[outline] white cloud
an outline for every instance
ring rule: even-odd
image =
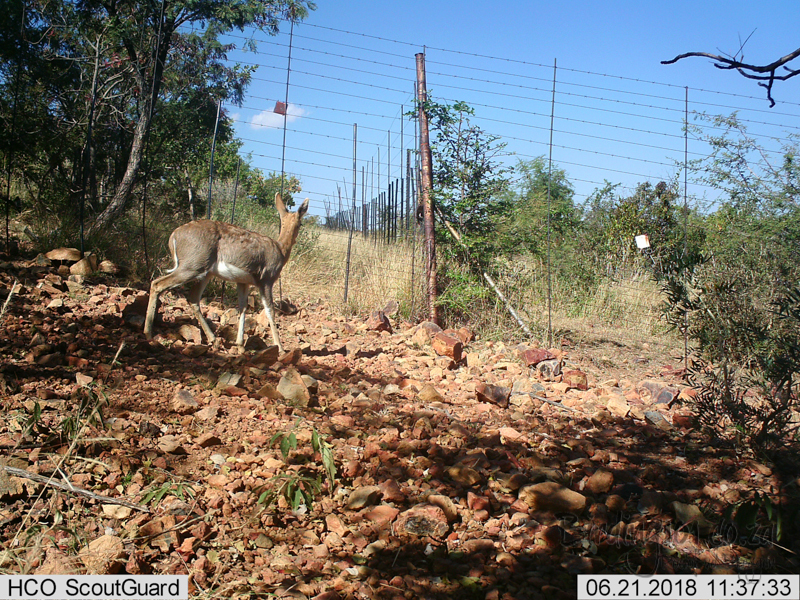
[[[252,129],[271,128],[283,128],[284,116],[274,112],[274,108],[270,108],[269,110],[265,110],[254,116],[250,123]],[[289,103],[287,111],[287,123],[291,123],[306,115],[308,112],[296,105]]]

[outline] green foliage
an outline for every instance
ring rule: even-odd
[[[475,328],[487,325],[485,316],[496,311],[496,297],[486,285],[481,276],[455,257],[445,257],[441,269],[440,283],[443,289],[438,298],[438,305],[442,319],[449,323],[468,323]]]
[[[798,424],[793,413],[799,408],[796,387],[800,366],[800,290],[792,287],[767,305],[764,298],[753,295],[754,288],[738,268],[717,269],[708,259],[695,256],[695,260],[676,261],[672,271],[663,276],[662,287],[667,299],[667,318],[674,326],[687,333],[700,354],[693,362],[688,378],[697,393],[694,405],[701,424],[708,430],[722,437],[742,441],[757,449],[774,451],[796,440]]]
[[[504,166],[500,159],[504,152],[505,144],[500,142],[498,137],[487,133],[469,121],[475,111],[462,101],[449,105],[428,101],[423,107],[428,115],[433,137],[431,144],[433,159],[433,181],[432,200],[434,205],[462,236],[461,243],[454,240],[443,230],[438,241],[452,253],[475,265],[478,272],[489,263],[498,250],[496,233],[498,220],[509,212],[510,206],[504,193],[508,188],[511,169]]]
[[[507,193],[507,202],[513,208],[501,228],[504,245],[508,252],[515,253],[525,251],[539,257],[546,256],[549,234],[551,246],[563,248],[572,244],[581,228],[580,211],[574,204],[574,190],[568,179],[566,171],[557,167],[551,169],[545,157],[538,157],[529,161],[519,161],[515,171],[520,176],[515,187]]]
[[[786,518],[785,513],[789,512],[795,517],[798,511],[796,505],[787,511],[779,502],[773,501],[769,496],[756,492],[752,499],[738,504],[729,506],[723,514],[724,518],[734,523],[737,528],[741,538],[754,545],[760,545],[765,542],[770,543],[774,542],[785,543],[787,528],[786,524],[795,522],[795,520]]]
[[[323,483],[322,476],[314,469],[295,469],[293,465],[285,471],[275,474],[259,491],[258,504],[269,506],[277,502],[278,498],[283,498],[293,511],[310,509],[315,499],[322,491]],[[336,468],[332,448],[312,425],[310,427],[310,441],[312,452],[320,455],[322,472],[327,480],[329,492],[333,491],[336,478]],[[290,432],[279,432],[273,435],[269,445],[278,445],[284,461],[288,465],[290,457],[298,448],[298,437],[295,431],[303,420],[299,418]]]
[[[259,496],[257,501],[259,505],[269,506],[277,502],[278,497],[283,497],[294,512],[303,509],[310,509],[316,497],[321,492],[322,484],[320,476],[311,476],[300,473],[284,473],[273,476],[268,484],[264,485],[264,490]]]
[[[131,197],[138,197],[146,171],[150,201],[186,215],[188,192],[193,187],[195,204],[202,206],[197,192],[208,179],[209,154],[218,101],[240,103],[254,68],[228,63],[227,54],[234,46],[222,42],[224,33],[252,26],[274,34],[284,19],[302,20],[315,5],[305,0],[219,2],[215,0],[181,1],[163,4],[128,0],[110,3],[57,1],[38,3],[12,1],[0,26],[0,152],[5,165],[10,164],[21,210],[32,227],[39,226],[42,245],[54,239],[77,236],[77,220],[83,204],[87,222],[102,214],[111,220],[95,229],[104,230],[121,215]],[[240,144],[233,139],[231,122],[222,111],[215,169],[218,178],[234,177]],[[246,164],[241,177],[242,193],[265,199],[264,180]]]
[[[50,443],[69,444],[75,441],[80,434],[85,423],[100,427],[104,427],[103,408],[109,404],[108,399],[100,386],[92,382],[91,384],[77,388],[71,399],[74,409],[55,421],[45,420],[40,403],[35,401],[31,412],[23,424],[22,429],[24,437],[36,435],[45,440],[42,445]]]
[[[728,127],[723,135],[707,138],[714,151],[708,160],[693,165],[707,182],[721,190],[726,198],[715,212],[705,217],[706,233],[702,250],[674,251],[671,257],[665,259],[657,275],[667,300],[666,318],[692,341],[697,355],[688,378],[698,394],[694,406],[702,425],[717,436],[742,442],[757,450],[775,452],[797,443],[797,379],[800,372],[800,292],[795,283],[800,275],[800,257],[797,253],[800,212],[794,149],[786,146],[782,164],[773,166],[735,118],[715,119],[715,125]]]
[[[623,196],[617,193],[619,186],[607,183],[589,198],[584,219],[585,235],[582,240],[582,248],[599,268],[613,276],[644,270],[665,268],[663,263],[667,258],[671,259],[684,250],[684,244],[689,244],[694,251],[698,241],[685,239],[683,206],[679,206],[679,184],[674,180],[670,183],[662,181],[654,186],[651,182],[641,182],[630,196]],[[635,236],[647,235],[651,247],[645,252],[640,251],[635,245]]]
[[[327,478],[331,492],[335,483],[336,471],[335,461],[333,455],[332,446],[322,438],[318,431],[312,427],[312,437],[311,441],[313,451],[321,455],[323,469]]]
[[[181,501],[185,502],[187,497],[194,498],[195,492],[191,486],[182,482],[165,481],[159,486],[154,487],[146,493],[141,502],[142,504],[146,504],[158,505],[165,496],[170,495],[178,497]]]

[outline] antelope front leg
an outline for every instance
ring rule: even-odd
[[[272,290],[271,286],[264,286],[260,291],[260,295],[262,302],[272,333],[274,344],[278,346],[280,352],[283,353],[284,349],[279,338],[273,314],[273,303]]]

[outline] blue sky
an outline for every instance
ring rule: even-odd
[[[464,100],[475,109],[474,123],[507,142],[508,164],[548,154],[554,59],[558,63],[554,112],[553,161],[573,179],[578,203],[606,180],[631,188],[641,181],[668,179],[678,173],[684,150],[682,126],[686,85],[689,89],[689,111],[725,114],[738,110],[749,131],[777,150],[774,139],[800,130],[800,78],[775,85],[776,108],[770,109],[763,89],[734,73],[719,71],[706,59],[692,58],[667,67],[659,62],[689,50],[733,54],[749,36],[744,52],[747,62],[767,63],[800,47],[800,4],[797,0],[769,2],[499,2],[333,2],[319,0],[317,10],[293,31],[285,169],[301,178],[304,196],[311,197],[312,213],[323,214],[341,189],[345,197],[352,194],[353,130],[357,124],[357,201],[361,199],[362,168],[371,191],[386,188],[387,169],[399,176],[406,149],[414,147],[414,123],[401,117],[413,102],[414,54],[426,50],[429,92],[440,101]],[[260,65],[243,107],[227,107],[254,165],[268,172],[281,169],[282,119],[272,112],[276,100],[284,100],[289,37],[287,27],[275,38],[250,33],[263,42],[257,54],[233,52],[229,58]],[[700,158],[708,150],[690,136],[689,158]],[[714,193],[691,184],[688,192],[700,202]]]

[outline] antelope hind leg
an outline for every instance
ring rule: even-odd
[[[205,289],[212,276],[208,276],[196,282],[192,287],[187,297],[201,328],[205,334],[209,344],[213,343],[216,337],[210,328],[207,322],[204,318],[200,309],[200,300]]]
[[[159,297],[165,291],[180,284],[180,281],[176,281],[173,274],[168,274],[154,280],[151,284],[147,310],[144,329],[144,333],[147,339],[152,339],[153,335],[153,326],[158,306]]]

